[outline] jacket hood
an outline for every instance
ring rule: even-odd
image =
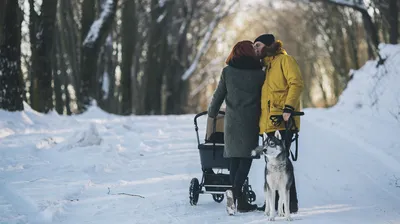
[[[272,52],[273,53],[269,56],[265,56],[267,57],[263,58],[264,65],[266,65],[270,62],[277,56],[281,54],[286,55],[287,55],[287,53],[285,49],[283,47],[283,43],[279,40],[278,39],[275,43],[268,47],[266,47],[268,52]]]

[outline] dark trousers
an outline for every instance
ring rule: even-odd
[[[230,158],[230,182],[231,182],[235,197],[239,197],[241,195],[242,191],[241,192],[244,183],[249,173],[249,171],[251,167],[252,162],[252,158],[242,158],[232,157],[234,158]]]
[[[291,185],[290,194],[290,203],[298,203],[297,193],[295,183],[295,177],[293,177],[293,184]],[[291,140],[293,137],[294,133],[291,131],[289,131],[288,135],[288,139],[291,139],[285,141],[287,150],[289,150],[291,145]],[[279,207],[278,206],[278,203],[279,195],[277,191],[276,190],[276,195],[275,208]],[[286,136],[285,130],[280,130],[282,131],[279,131],[282,137],[283,138],[287,137]],[[275,132],[270,132],[266,134],[270,137],[273,136],[274,136]],[[290,153],[288,153],[288,157],[290,157]],[[289,162],[292,163],[290,159],[289,158]]]

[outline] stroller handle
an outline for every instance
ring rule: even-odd
[[[200,144],[199,134],[198,131],[197,118],[202,116],[208,114],[208,111],[204,111],[200,113],[199,113],[194,117],[194,121],[195,129],[197,137],[198,144]],[[218,114],[226,115],[225,114],[225,112],[223,111],[219,111]]]
[[[208,114],[208,111],[204,111],[202,112],[197,114],[194,118],[194,123],[196,131],[198,131],[197,120],[197,118],[202,116]],[[219,111],[218,114],[226,115],[225,114],[225,112],[223,111]]]

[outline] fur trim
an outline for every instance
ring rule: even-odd
[[[267,47],[266,46],[266,50],[268,53],[277,54],[282,49],[283,45],[282,41],[278,40],[271,45]]]
[[[281,40],[277,40],[274,44],[278,46],[278,48],[282,48],[283,46],[283,44]]]

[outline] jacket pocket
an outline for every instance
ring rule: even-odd
[[[286,94],[287,95],[286,91],[276,91],[272,93],[271,108],[271,113],[282,113],[285,105]]]

